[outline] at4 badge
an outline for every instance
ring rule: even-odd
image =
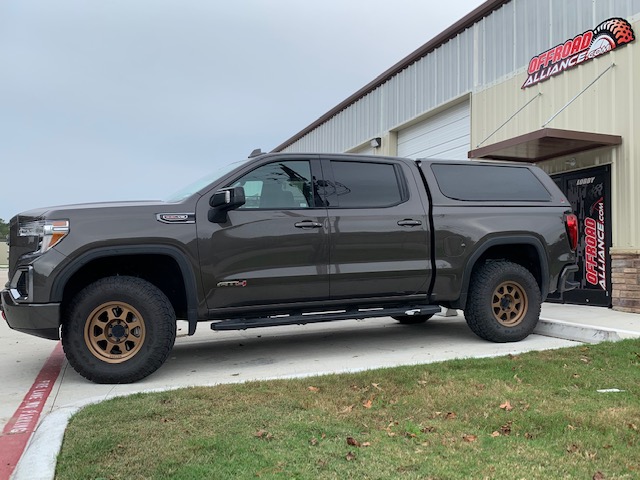
[[[246,287],[247,285],[247,281],[245,280],[234,280],[232,281],[227,281],[219,282],[217,283],[217,287]]]
[[[628,21],[622,18],[611,18],[599,24],[595,29],[586,31],[532,58],[529,63],[528,70],[528,76],[521,88],[523,89],[537,84],[565,71],[635,40],[635,36],[632,28]]]

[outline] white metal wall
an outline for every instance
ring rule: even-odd
[[[397,156],[412,158],[431,158],[457,160],[466,160],[470,145],[470,104],[467,100],[421,122],[398,131],[397,144]]]
[[[366,145],[349,151],[349,153],[367,155],[375,155],[376,153],[376,149],[368,144]]]
[[[420,116],[469,92],[481,90],[515,75],[526,67],[531,57],[565,40],[570,36],[592,28],[605,19],[617,16],[630,19],[640,13],[640,0],[512,0],[411,65],[371,92],[333,117],[325,123],[283,150],[291,152],[335,152],[348,151],[374,137],[383,137],[386,132],[396,129]]]

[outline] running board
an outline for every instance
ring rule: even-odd
[[[348,320],[387,316],[422,315],[435,314],[441,311],[439,305],[419,305],[407,307],[357,309],[312,313],[306,313],[294,315],[281,315],[253,318],[239,318],[219,321],[211,324],[211,329],[216,331],[227,330],[242,330],[252,328],[275,326],[296,325],[341,320]]]

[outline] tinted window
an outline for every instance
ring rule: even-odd
[[[533,173],[526,168],[506,166],[480,165],[457,165],[433,164],[431,168],[436,178],[439,188],[444,195],[452,199],[474,201],[551,201],[551,195]]]
[[[392,164],[371,163],[365,162],[331,161],[335,182],[335,186],[330,182],[325,182],[324,187],[326,196],[337,195],[339,207],[346,208],[381,207],[396,205],[402,201],[401,186],[396,169]]]
[[[242,186],[245,191],[246,203],[240,209],[290,209],[309,208],[314,206],[313,201],[310,165],[308,161],[286,161],[264,165],[243,176],[231,186]]]

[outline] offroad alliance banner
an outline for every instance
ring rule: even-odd
[[[631,26],[627,20],[620,18],[611,18],[599,24],[595,29],[587,31],[532,58],[529,63],[527,79],[521,87],[523,89],[530,87],[597,57],[607,53],[616,48],[627,44],[635,40],[635,35]]]
[[[585,175],[568,179],[567,186],[567,196],[579,220],[579,242],[577,252],[579,268],[579,273],[576,280],[580,281],[581,289],[593,289],[608,292],[608,281],[609,261],[608,250],[610,246],[608,232],[609,226],[608,211],[606,203],[608,199],[606,172],[600,169],[592,169]]]

